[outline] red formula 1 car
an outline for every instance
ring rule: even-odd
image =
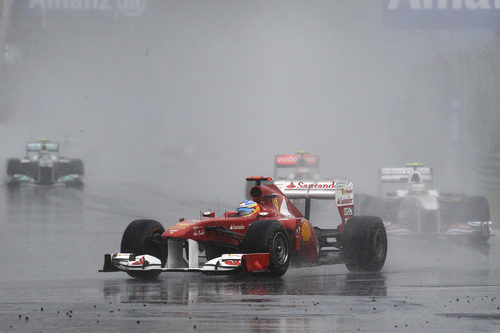
[[[383,222],[380,218],[372,216],[354,216],[353,187],[352,183],[345,181],[330,181],[312,182],[282,180],[270,185],[262,185],[262,181],[270,181],[270,178],[252,177],[246,179],[255,183],[250,192],[252,198],[258,205],[258,213],[250,216],[241,217],[238,211],[228,211],[221,217],[216,217],[214,212],[203,212],[201,219],[188,221],[183,219],[166,231],[159,222],[151,220],[136,220],[130,223],[123,234],[120,253],[106,254],[102,272],[123,271],[136,278],[153,278],[166,271],[197,271],[210,274],[249,273],[259,273],[277,277],[284,274],[290,266],[307,266],[344,263],[350,271],[380,271],[384,264],[387,251],[387,238]],[[311,199],[328,199],[336,201],[342,222],[336,228],[322,229],[313,226],[309,220]],[[305,199],[304,215],[290,200]]]

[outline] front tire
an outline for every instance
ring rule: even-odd
[[[245,236],[243,244],[243,249],[244,253],[270,253],[270,259],[269,276],[276,277],[280,277],[286,272],[290,264],[291,250],[290,241],[287,232],[281,223],[275,220],[259,220],[250,225]]]
[[[80,159],[74,159],[69,162],[68,170],[69,169],[68,173],[72,174],[76,174],[82,176],[84,175],[84,168],[83,161]]]
[[[7,175],[12,176],[16,174],[21,174],[22,164],[20,159],[9,159],[7,162]]]
[[[358,271],[373,272],[379,272],[383,267],[387,253],[387,237],[385,228],[383,222],[379,217],[371,216],[354,216],[347,221],[342,236],[343,253],[345,260],[346,267],[352,272]]]
[[[162,247],[152,241],[152,237],[157,234],[161,234],[166,230],[158,221],[143,219],[132,221],[126,228],[122,237],[120,253],[132,253],[139,255],[148,254],[160,259],[164,264],[166,261],[166,254]],[[132,277],[143,279],[152,279],[157,277],[162,271],[127,271],[126,273]]]

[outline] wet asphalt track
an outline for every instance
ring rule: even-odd
[[[97,273],[104,253],[118,249],[122,232],[129,221],[137,217],[167,217],[167,226],[174,223],[173,217],[196,216],[199,206],[206,207],[206,202],[187,201],[181,196],[134,184],[111,183],[87,186],[84,191],[61,188],[22,188],[12,193],[0,187],[0,251],[2,263],[0,270],[0,331],[125,331],[148,330],[183,331],[281,331],[423,331],[500,331],[500,237],[493,237],[486,246],[476,247],[462,241],[434,241],[390,239],[389,257],[382,274],[350,274],[343,265],[312,268],[290,269],[282,279],[214,277],[179,273],[163,274],[158,280],[146,282],[134,280],[121,273]]]

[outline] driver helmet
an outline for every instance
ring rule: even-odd
[[[239,204],[236,210],[238,212],[238,216],[243,217],[254,215],[260,212],[260,206],[255,202],[251,200],[247,200]]]
[[[427,189],[425,184],[422,182],[422,178],[421,177],[418,173],[415,173],[411,175],[409,183],[409,193],[412,194],[420,194],[425,193]]]
[[[46,139],[42,139],[38,141],[41,143],[41,153],[45,153],[44,154],[48,152],[47,144],[48,140]]]

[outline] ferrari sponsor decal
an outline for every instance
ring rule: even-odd
[[[145,258],[143,255],[143,257],[132,263],[131,265],[139,266],[144,264],[145,262]]]
[[[302,240],[306,242],[308,242],[310,238],[311,234],[311,231],[309,226],[307,222],[303,222],[302,224],[301,231]]]
[[[175,226],[189,226],[194,224],[194,222],[182,222],[180,223],[179,223]]]
[[[229,229],[232,230],[241,230],[245,229],[245,226],[243,225],[235,225],[231,224]]]
[[[288,190],[297,190],[318,189],[335,189],[335,182],[331,181],[332,182],[324,182],[320,183],[316,182],[307,182],[299,181],[295,183],[292,181],[284,187]]]
[[[226,258],[236,258],[238,261],[242,256],[242,254],[224,254],[223,257]]]
[[[337,205],[343,205],[352,204],[353,202],[353,198],[349,198],[341,199],[339,198],[337,201]]]
[[[342,195],[347,194],[352,194],[353,192],[353,190],[351,189],[346,189],[342,188],[341,191]]]
[[[277,197],[273,198],[273,204],[276,210],[278,211],[280,210],[279,203],[278,199],[276,198]]]
[[[126,259],[128,260],[130,256],[130,253],[117,253],[115,257],[113,258],[116,259]]]
[[[344,217],[351,216],[353,215],[353,211],[352,207],[346,207],[343,209],[343,213]]]
[[[178,223],[171,228],[177,229],[174,231],[182,230],[187,228],[192,225],[196,223],[194,222],[180,222],[182,223]]]
[[[204,228],[199,229],[193,231],[193,236],[201,236],[205,235],[205,231]]]
[[[233,259],[229,260],[223,260],[224,264],[232,266],[239,266],[241,263],[241,261],[237,259]]]

